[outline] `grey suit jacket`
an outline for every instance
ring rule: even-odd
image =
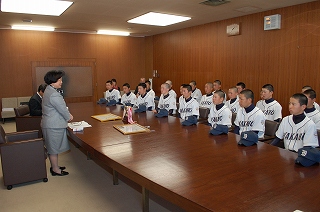
[[[60,93],[57,92],[53,87],[49,85],[49,86],[46,87],[43,97],[42,102],[42,116],[41,127],[44,128],[65,128],[67,127],[67,123],[70,118],[70,114],[66,106],[66,104],[63,98]]]

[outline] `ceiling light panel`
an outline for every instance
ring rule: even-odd
[[[98,30],[97,34],[113,35],[124,36],[129,36],[130,34],[129,32],[121,31],[105,30]]]
[[[45,15],[54,16],[59,16],[74,3],[70,1],[45,0],[1,0],[1,11],[4,12],[18,13],[31,14]]]
[[[54,27],[46,26],[33,26],[27,25],[29,26],[23,25],[14,25],[10,28],[18,30],[27,30],[42,31],[54,31]]]
[[[189,20],[192,18],[188,17],[180,16],[166,14],[151,12],[148,13],[132,19],[128,21],[128,23],[143,24],[147,25],[162,26],[166,26]]]

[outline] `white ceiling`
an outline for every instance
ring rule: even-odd
[[[14,24],[45,25],[54,26],[58,31],[91,32],[102,29],[107,30],[112,30],[129,31],[134,36],[146,36],[158,34],[189,27],[217,21],[246,15],[274,9],[315,1],[313,0],[230,0],[230,2],[216,7],[199,4],[202,0],[69,0],[75,3],[59,17],[38,15],[18,14],[0,12],[0,28],[8,28]],[[151,11],[192,17],[191,20],[184,22],[164,27],[142,25],[126,23],[128,20]],[[256,8],[255,10],[247,12],[240,12],[241,8],[244,9]],[[24,23],[22,19],[32,19],[33,23]]]

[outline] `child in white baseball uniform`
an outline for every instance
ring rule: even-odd
[[[111,81],[107,81],[106,84],[106,89],[107,89],[105,93],[105,98],[107,102],[107,106],[115,105],[116,104],[120,102],[121,98],[119,90],[114,89],[112,85],[112,82]]]
[[[259,100],[256,105],[258,108],[262,110],[266,117],[266,120],[268,120],[280,122],[282,118],[282,106],[275,100],[272,97],[274,89],[272,85],[270,84],[265,84],[262,88],[261,92],[261,96],[262,100]]]
[[[312,89],[312,87],[308,85],[304,86],[303,85],[302,92],[303,94],[304,92],[305,91],[309,89]],[[314,106],[316,110],[317,109],[319,111],[320,111],[320,107],[318,103],[316,102],[314,102]]]
[[[316,93],[313,89],[310,89],[306,90],[302,93],[307,96],[308,101],[307,106],[305,110],[305,112],[306,116],[312,120],[316,125],[317,130],[320,130],[320,111],[316,110],[314,106],[314,104],[316,100]]]
[[[202,96],[202,97],[200,101],[200,107],[202,107],[210,109],[212,107],[213,103],[213,83],[209,82],[205,84],[205,92],[206,94]]]
[[[158,117],[162,117],[170,115],[172,115],[173,111],[177,110],[176,105],[176,98],[172,95],[169,94],[170,85],[166,83],[165,83],[161,85],[161,94],[158,105],[158,108],[152,111],[157,114],[155,115]]]
[[[150,94],[152,96],[153,96],[154,99],[155,97],[155,92],[154,92],[152,88],[151,90],[151,84],[150,80],[148,80],[145,82],[147,87],[146,92]]]
[[[222,91],[217,91],[214,93],[213,100],[214,105],[211,107],[210,112],[208,118],[208,123],[213,127],[216,125],[223,125],[227,127],[228,128],[230,128],[232,124],[231,122],[232,114],[229,108],[223,103],[224,99],[224,92]]]
[[[130,91],[130,85],[128,83],[124,83],[126,84],[123,84],[123,91],[124,93],[122,97],[121,98],[121,102],[123,105],[130,106],[134,106],[136,104],[137,98],[135,94]]]
[[[194,81],[192,81],[188,84],[191,86],[192,90],[191,97],[195,99],[196,99],[196,100],[199,104],[202,97],[202,94],[200,90],[200,88],[199,90],[196,86],[196,81],[192,80]]]
[[[241,91],[239,95],[239,103],[241,107],[238,111],[236,118],[234,122],[235,123],[235,127],[234,131],[236,134],[240,134],[243,132],[248,131],[252,131],[256,133],[257,133],[259,138],[263,138],[265,130],[265,116],[262,111],[253,104],[254,99],[254,95],[252,91],[250,89],[246,89],[246,90]]]
[[[229,100],[226,102],[226,106],[230,109],[232,113],[237,113],[240,107],[238,94],[237,89],[236,87],[233,87],[228,90],[228,94]]]
[[[213,86],[214,92],[213,93],[217,92],[215,91],[220,91],[224,92],[224,104],[226,102],[227,96],[224,91],[222,91],[221,87],[222,87],[221,83],[222,84],[220,80],[216,80],[213,82]]]
[[[283,140],[285,149],[297,152],[301,148],[305,146],[318,147],[318,140],[316,126],[314,122],[305,115],[304,111],[306,107],[308,102],[307,98],[304,94],[298,93],[293,95],[290,99],[289,106],[289,110],[291,115],[287,116],[282,120],[278,129],[276,133],[276,138],[272,141],[271,145],[277,146],[281,139]]]
[[[191,96],[192,90],[191,86],[189,85],[183,85],[182,92],[184,98],[180,100],[179,101],[179,108],[180,118],[184,120],[182,123],[184,125],[192,125],[197,123],[197,119],[199,118],[199,103]]]
[[[146,84],[144,83],[140,83],[138,86],[138,93],[140,94],[137,99],[135,106],[139,107],[138,108],[135,112],[145,112],[146,110],[151,111],[153,110],[155,106],[154,99],[150,94],[146,92]]]

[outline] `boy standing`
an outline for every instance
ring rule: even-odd
[[[259,138],[263,138],[265,129],[265,116],[262,111],[258,108],[254,106],[253,102],[254,100],[254,96],[253,92],[249,89],[248,89],[241,91],[239,95],[239,103],[241,107],[238,111],[236,118],[234,122],[236,126],[235,127],[234,131],[236,134],[240,134],[243,132],[248,131],[252,131],[259,135],[258,136]]]
[[[307,97],[308,101],[307,106],[305,110],[306,116],[312,120],[316,125],[316,127],[319,131],[320,129],[320,113],[319,111],[315,109],[314,104],[316,100],[316,93],[313,89],[310,89],[306,90],[302,93]]]
[[[237,89],[236,87],[233,87],[228,90],[228,94],[229,100],[226,102],[226,106],[230,109],[232,113],[237,113],[240,107],[239,103],[239,99]]]
[[[202,107],[210,109],[213,103],[213,83],[209,82],[205,84],[205,90],[206,94],[202,96],[200,103],[200,107]]]
[[[308,102],[307,98],[304,94],[298,93],[293,95],[290,99],[289,106],[289,110],[291,115],[285,117],[281,122],[279,128],[276,133],[276,137],[271,144],[276,146],[279,141],[283,139],[285,149],[297,152],[301,148],[305,146],[317,147],[318,143],[317,132],[315,123],[305,115],[304,111],[307,106],[307,102]]]
[[[182,123],[182,125],[191,125],[196,124],[199,116],[199,103],[191,96],[192,90],[192,89],[190,85],[182,85],[182,91],[183,99],[180,99],[179,102],[179,108],[180,118],[184,120]]]
[[[121,99],[121,103],[124,105],[128,106],[132,106],[135,105],[137,100],[136,95],[130,91],[130,85],[128,83],[124,83],[126,84],[123,84],[123,91],[124,93]]]
[[[275,100],[272,97],[274,89],[272,85],[270,84],[265,84],[262,88],[261,92],[261,96],[262,100],[259,100],[256,105],[258,108],[262,110],[262,111],[265,115],[267,120],[275,121],[279,123],[282,117],[282,106]]]

